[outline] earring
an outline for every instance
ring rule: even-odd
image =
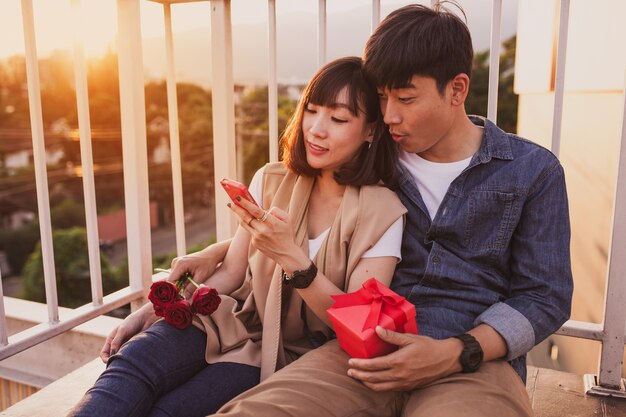
[[[371,147],[373,142],[368,142],[368,151]]]

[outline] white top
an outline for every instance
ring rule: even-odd
[[[367,258],[391,256],[395,256],[400,262],[401,258],[401,246],[403,230],[403,220],[401,216],[399,219],[394,222],[374,245],[362,255],[362,258]],[[261,205],[262,199],[262,179],[264,166],[255,173],[249,187],[249,190],[254,199]],[[314,259],[318,252],[323,242],[330,230],[330,227],[315,238],[308,241],[309,251],[309,258]]]
[[[442,163],[429,161],[413,153],[408,153],[400,149],[400,161],[413,177],[431,218],[434,218],[445,195],[452,181],[459,176],[464,169],[468,167],[472,157],[467,158],[459,161],[447,163]]]

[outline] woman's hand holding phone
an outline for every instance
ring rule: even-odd
[[[307,255],[295,243],[295,236],[290,217],[288,213],[276,207],[272,207],[268,212],[258,205],[251,196],[246,199],[245,194],[246,188],[244,192],[241,187],[236,187],[237,192],[230,195],[234,203],[229,205],[230,209],[239,217],[239,223],[242,228],[249,232],[252,238],[251,243],[262,253],[275,261],[286,271],[293,271],[310,262]]]
[[[242,207],[237,197],[244,199],[255,205],[260,207],[258,203],[255,201],[247,187],[243,184],[237,181],[225,178],[220,181],[220,183],[231,199],[233,203],[240,207]]]

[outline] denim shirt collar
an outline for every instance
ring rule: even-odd
[[[474,124],[483,128],[483,137],[481,145],[475,155],[470,166],[476,165],[476,161],[483,163],[487,163],[493,158],[505,160],[513,160],[513,153],[512,153],[510,141],[506,133],[499,128],[491,121],[483,117],[470,115],[469,118]]]

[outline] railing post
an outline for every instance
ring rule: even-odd
[[[2,280],[2,273],[0,269],[0,346],[6,346],[8,343],[8,334],[6,324],[6,315],[4,302],[4,298]]]
[[[501,31],[502,9],[502,0],[493,0],[492,3],[491,40],[490,47],[489,84],[488,91],[488,105],[487,118],[497,124],[497,109],[498,99],[499,77],[500,46],[501,44],[500,37]]]
[[[326,0],[318,0],[318,33],[317,31],[318,39],[318,67],[322,67],[326,63],[327,59],[327,19],[326,4]]]
[[[277,86],[277,48],[276,25],[276,0],[268,0],[268,42],[269,50],[268,95],[269,139],[269,162],[277,162],[279,158],[278,135],[278,109]]]
[[[626,295],[626,217],[623,213],[626,213],[626,76],[625,78],[624,97],[622,121],[621,141],[614,207],[611,242],[610,246],[603,333],[602,346],[597,386],[590,387],[588,394],[606,395],[607,389],[620,392],[622,397],[626,397],[624,382],[621,376],[626,324],[626,311],[623,306]]]
[[[118,14],[118,53],[121,120],[126,221],[129,276],[130,286],[132,290],[143,289],[146,296],[151,282],[152,270],[151,238],[150,233],[150,213],[148,181],[147,146],[145,115],[145,101],[139,0],[117,0]],[[133,302],[133,309],[140,306],[143,300]]]
[[[380,22],[380,13],[381,15],[380,6],[380,0],[372,0],[372,5],[371,26],[371,32],[373,32]]]
[[[82,20],[80,0],[72,0],[74,39],[74,65],[78,121],[80,138],[81,166],[85,208],[87,239],[92,300],[95,305],[101,305],[103,301],[103,292],[100,260],[99,237],[97,223],[97,212],[93,163],[92,141],[89,107],[87,74],[83,49],[81,25]]]
[[[183,198],[182,173],[178,116],[178,107],[176,89],[176,81],[174,59],[174,50],[171,15],[171,5],[163,3],[164,12],[167,79],[167,94],[169,125],[172,178],[173,186],[174,213],[175,221],[177,255],[182,256],[186,254],[186,247]]]
[[[226,205],[230,201],[225,193],[221,191],[221,187],[219,181],[223,178],[236,178],[235,137],[234,94],[231,14],[230,0],[212,0],[211,4],[212,88],[212,109],[213,133],[215,202],[217,242],[232,237],[236,229],[235,219]]]
[[[36,184],[39,223],[43,265],[46,298],[50,323],[55,323],[59,321],[59,314],[51,223],[45,148],[38,62],[36,47],[34,14],[32,0],[22,0],[22,11],[25,43],[27,79],[31,128]]]
[[[554,106],[553,123],[551,151],[558,157],[560,153],[560,148],[564,95],[564,88],[565,70],[567,46],[569,18],[570,0],[560,0],[560,10],[557,55],[555,74],[554,99]]]

